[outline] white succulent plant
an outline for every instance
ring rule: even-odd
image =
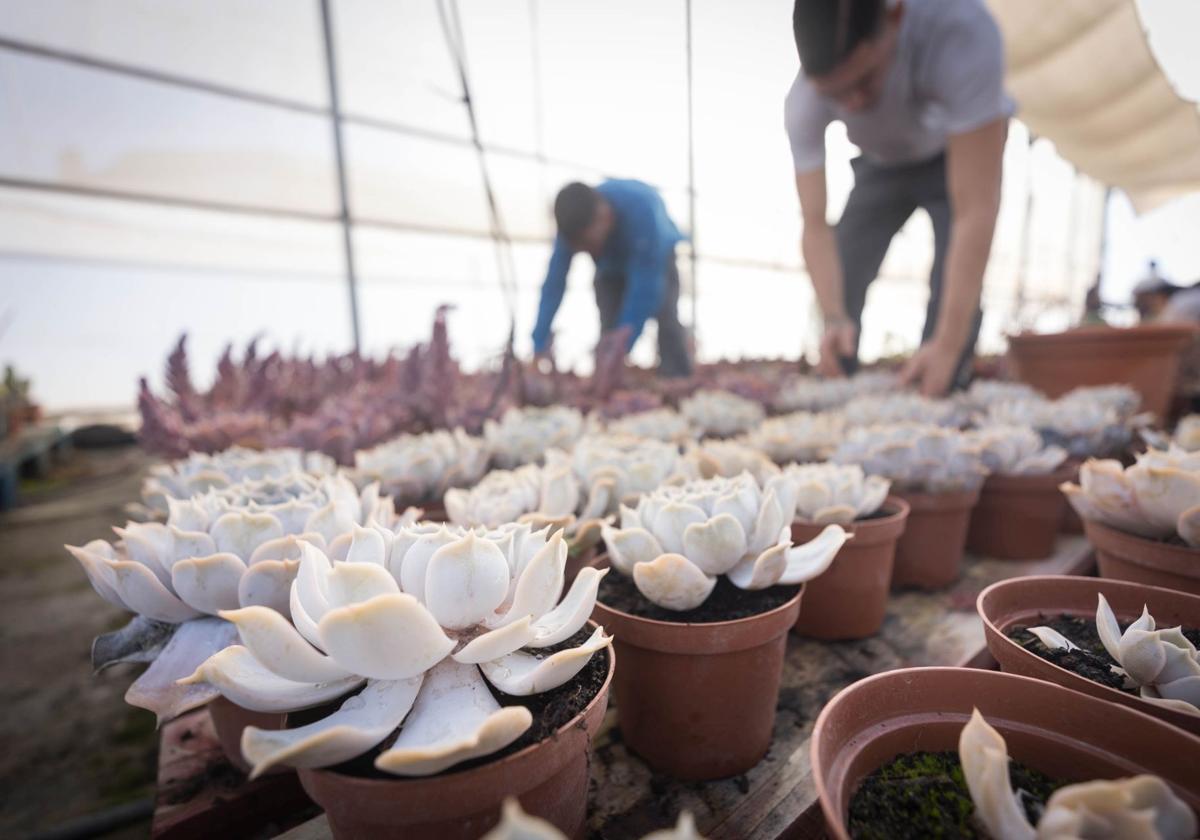
[[[500,707],[486,683],[509,695],[526,696],[555,689],[575,677],[612,640],[599,628],[582,644],[539,659],[535,652],[567,641],[586,625],[603,571],[585,567],[562,598],[567,547],[561,536],[514,523],[492,531],[426,524],[390,531],[358,528],[345,561],[336,562],[313,543],[301,542],[300,567],[291,595],[291,623],[275,611],[253,606],[221,614],[235,625],[242,641],[210,657],[183,683],[209,683],[241,708],[276,713],[318,707],[366,684],[330,715],[307,725],[276,731],[246,728],[241,750],[257,775],[278,764],[300,767],[329,767],[360,755],[396,735],[373,761],[378,770],[402,776],[424,776],[504,748],[531,726],[531,712],[523,706]]]
[[[484,836],[481,840],[569,840],[551,822],[525,814],[516,798],[510,797],[504,801],[501,823]],[[680,815],[674,828],[655,831],[643,836],[640,840],[705,840],[695,829],[694,819],[690,813],[684,810]]]
[[[975,709],[960,735],[958,749],[964,777],[975,807],[975,816],[990,836],[1007,840],[1069,840],[1074,837],[1092,840],[1190,840],[1196,835],[1197,823],[1191,808],[1158,776],[1142,775],[1115,780],[1102,780],[1069,785],[1058,789],[1050,797],[1036,826],[1029,824],[1021,801],[1012,788],[1009,772],[1009,758],[1005,739]]]
[[[619,418],[608,421],[606,428],[609,433],[634,436],[642,438],[680,444],[693,438],[693,431],[686,418],[677,411],[667,408],[662,408],[629,414]]]
[[[886,500],[891,484],[889,480],[877,475],[866,475],[859,464],[843,464],[823,463],[819,464],[791,465],[783,470],[782,477],[792,485],[796,503],[795,519],[812,523],[846,525],[876,512]]]
[[[280,478],[299,472],[317,475],[331,475],[337,471],[336,462],[327,455],[290,448],[258,450],[235,446],[214,454],[193,453],[187,457],[173,462],[151,466],[141,488],[141,497],[144,505],[155,515],[164,516],[168,513],[168,499],[186,500],[211,489],[223,489],[246,480]]]
[[[836,463],[861,465],[865,473],[886,477],[898,488],[914,492],[941,493],[973,489],[981,484],[987,472],[981,458],[979,448],[965,433],[937,426],[901,423],[852,428],[830,458]]]
[[[895,390],[898,386],[898,379],[894,373],[873,371],[860,373],[848,378],[833,378],[827,379],[811,376],[797,376],[783,383],[773,404],[777,410],[788,412],[801,411],[824,411],[840,407],[856,396],[885,393]]]
[[[1167,450],[1150,450],[1140,455],[1134,465],[1125,469],[1119,461],[1089,459],[1080,468],[1080,484],[1064,483],[1061,488],[1072,505],[1082,518],[1103,523],[1122,531],[1149,538],[1164,538],[1176,533],[1192,548],[1200,547],[1200,452],[1192,453],[1173,447]]]
[[[843,412],[847,423],[852,426],[865,426],[898,423],[916,423],[952,427],[960,426],[966,418],[966,413],[960,404],[951,399],[935,399],[912,393],[892,393],[888,394],[873,394],[856,397],[844,405]]]
[[[719,576],[725,575],[733,585],[746,590],[757,590],[780,584],[797,584],[823,573],[849,535],[837,525],[828,526],[815,540],[798,547],[791,546],[790,527],[795,511],[795,498],[790,484],[776,476],[763,488],[747,472],[737,477],[694,480],[680,485],[664,486],[642,497],[635,509],[623,505],[620,510],[620,528],[604,524],[602,534],[613,568],[632,579],[642,596],[665,609],[683,611],[696,608],[710,596]]]
[[[727,391],[702,389],[681,401],[680,411],[695,431],[704,436],[728,437],[748,431],[764,420],[765,412],[760,404]]]
[[[780,469],[767,455],[741,438],[727,440],[710,439],[688,445],[684,458],[685,471],[689,478],[708,478],[719,477],[732,478],[748,472],[761,486],[771,477],[778,474]]]
[[[995,402],[988,407],[986,420],[989,425],[1027,426],[1036,430],[1048,444],[1063,446],[1073,457],[1097,456],[1118,452],[1129,444],[1132,438],[1132,420],[1121,408],[1121,404],[1110,395],[1102,393],[1095,397],[1090,390],[1080,390],[1051,401],[1041,396]]]
[[[745,443],[759,450],[777,464],[799,463],[823,460],[832,451],[843,436],[846,425],[845,414],[835,411],[815,413],[800,411],[769,418],[745,436]]]
[[[570,464],[575,476],[588,491],[586,509],[579,515],[581,519],[596,518],[616,512],[620,503],[633,503],[639,497],[665,483],[682,479],[684,467],[678,447],[673,443],[627,435],[609,433],[586,435],[580,439],[570,457]]]
[[[457,526],[495,528],[505,523],[521,521],[564,528],[572,524],[580,493],[579,487],[569,469],[562,469],[557,461],[553,467],[527,464],[512,470],[491,470],[479,483],[468,489],[453,488],[447,491],[444,498],[448,519]]]
[[[1188,452],[1200,451],[1200,414],[1191,414],[1182,418],[1177,425],[1172,439],[1177,447]]]
[[[1042,397],[1041,393],[1025,383],[996,380],[987,380],[981,379],[973,381],[966,391],[959,398],[961,402],[973,408],[986,410],[990,406],[997,403]]]
[[[126,693],[128,703],[154,711],[162,722],[209,701],[216,693],[200,688],[179,688],[174,681],[188,673],[204,658],[232,642],[232,627],[214,617],[224,610],[257,605],[288,615],[291,584],[297,572],[301,541],[307,541],[344,557],[357,526],[366,525],[388,529],[415,518],[416,510],[398,517],[390,499],[379,496],[375,484],[359,493],[345,477],[296,474],[280,479],[249,480],[183,501],[170,498],[167,522],[131,523],[115,530],[119,538],[115,544],[100,540],[66,548],[80,563],[97,593],[111,604],[137,614],[126,628],[97,638],[93,647],[93,663],[99,670],[119,662],[153,662]]]
[[[584,416],[575,409],[558,405],[546,407],[509,408],[499,421],[487,420],[484,424],[484,436],[494,464],[499,468],[511,469],[524,464],[540,462],[548,450],[556,448],[569,451],[585,430]]]
[[[479,481],[487,470],[490,455],[484,439],[469,436],[461,429],[402,435],[370,449],[357,451],[352,476],[359,485],[378,481],[383,492],[402,504],[413,504],[439,500],[448,488],[472,486]]]
[[[1060,397],[1058,401],[1070,404],[1092,405],[1110,408],[1119,418],[1128,418],[1133,416],[1141,406],[1141,397],[1137,390],[1127,385],[1114,384],[1110,385],[1076,387]]]
[[[1045,475],[1053,472],[1067,459],[1068,453],[1061,446],[1045,445],[1041,436],[1031,428],[1020,426],[991,425],[967,432],[967,436],[979,447],[981,459],[989,472],[1002,475]]]

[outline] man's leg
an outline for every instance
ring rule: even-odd
[[[943,155],[914,173],[913,189],[920,206],[929,213],[934,233],[934,258],[930,275],[930,294],[922,337],[922,343],[928,341],[935,332],[942,298],[945,260],[949,244],[953,220],[946,187],[945,160]],[[970,381],[975,348],[982,321],[982,310],[977,307],[973,316],[966,343],[960,355],[959,362],[951,385],[952,389],[965,387]]]
[[[840,220],[836,226],[836,241],[843,274],[844,301],[848,317],[861,332],[861,318],[869,285],[874,281],[893,237],[915,209],[915,204],[888,168],[875,165],[863,158],[853,160],[855,182]],[[857,369],[857,358],[850,361],[851,372]]]
[[[619,318],[625,290],[625,278],[622,273],[613,271],[597,271],[594,281],[594,288],[596,303],[599,311],[601,335],[616,328]]]
[[[667,260],[663,301],[656,316],[659,356],[659,375],[666,377],[686,377],[692,373],[692,365],[688,350],[687,333],[678,316],[678,303],[680,291],[680,284],[676,261],[673,255]]]

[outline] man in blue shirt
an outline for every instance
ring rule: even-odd
[[[663,201],[655,189],[640,181],[609,179],[594,188],[578,182],[567,184],[558,194],[553,207],[558,231],[542,290],[537,322],[532,335],[536,355],[548,355],[552,338],[551,327],[565,291],[567,273],[574,254],[581,251],[592,255],[596,268],[594,287],[603,336],[618,329],[627,334],[626,352],[633,347],[648,319],[656,318],[661,376],[686,376],[692,373],[685,332],[678,318],[679,279],[674,256],[675,244],[684,238],[668,216]]]

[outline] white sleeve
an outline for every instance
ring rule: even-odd
[[[830,110],[800,71],[785,100],[785,125],[789,139],[795,172],[806,172],[823,168],[825,161],[825,130],[831,120]]]

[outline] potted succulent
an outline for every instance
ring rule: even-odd
[[[585,430],[585,418],[578,410],[560,405],[543,407],[509,408],[498,421],[489,419],[484,422],[483,431],[493,466],[504,469],[512,469],[523,464],[540,462],[549,449],[570,450]]]
[[[967,433],[979,447],[982,461],[989,474],[982,486],[979,501],[971,514],[966,547],[973,553],[1005,560],[1027,560],[1043,558],[1052,554],[1067,503],[1058,486],[1074,475],[1074,468],[1065,465],[1068,453],[1059,446],[1046,446],[1039,434],[1029,427],[1011,426],[987,426]]]
[[[422,506],[426,520],[443,521],[447,518],[442,498],[447,489],[474,486],[483,476],[489,463],[489,453],[484,439],[469,436],[459,427],[452,431],[441,430],[419,434],[402,435],[371,448],[355,452],[353,469],[346,471],[360,487],[377,481],[383,493],[393,498],[397,504]]]
[[[678,444],[683,444],[692,439],[694,434],[692,429],[686,418],[677,411],[667,408],[659,408],[629,414],[607,421],[606,431],[613,434],[624,435]]]
[[[297,573],[300,537],[344,556],[361,525],[388,529],[415,516],[414,510],[398,518],[389,499],[379,497],[373,485],[360,493],[343,477],[296,474],[280,479],[249,480],[185,500],[169,498],[167,522],[131,523],[116,529],[117,543],[97,539],[82,546],[65,547],[80,563],[97,593],[109,603],[136,614],[126,627],[95,639],[91,657],[97,672],[122,661],[151,663],[125,694],[127,703],[155,712],[159,725],[218,697],[211,687],[178,685],[201,662],[234,641],[234,627],[217,617],[221,611],[256,605],[288,616],[291,584]],[[231,762],[244,767],[237,744],[241,729],[250,720],[261,726],[281,724],[283,718],[244,713],[228,704],[217,703],[211,709],[218,736]]]
[[[1066,449],[1071,458],[1079,460],[1089,457],[1117,457],[1125,452],[1133,440],[1133,429],[1142,422],[1143,416],[1135,415],[1141,400],[1136,392],[1125,386],[1077,388],[1055,400],[1038,395],[993,402],[987,407],[986,420],[987,425],[1024,426],[1032,428],[1040,434],[1047,445],[1055,445]]]
[[[778,465],[811,462],[823,460],[831,453],[844,433],[846,423],[844,414],[834,411],[815,413],[799,411],[766,419],[758,428],[745,435],[745,443],[755,448]]]
[[[773,402],[774,409],[782,413],[801,411],[820,412],[842,407],[851,399],[857,396],[890,392],[898,387],[898,377],[891,372],[869,371],[859,373],[851,377],[833,378],[827,379],[803,375],[793,376],[781,384]]]
[[[1115,460],[1089,460],[1081,466],[1079,485],[1065,483],[1061,488],[1084,522],[1087,537],[1096,549],[1101,575],[1200,594],[1200,455],[1172,447],[1168,450],[1149,450],[1138,457],[1136,464],[1126,468]]]
[[[796,503],[789,483],[777,476],[762,489],[749,473],[735,478],[715,478],[662,487],[642,497],[635,509],[621,506],[619,527],[602,527],[609,565],[619,574],[607,576],[593,616],[614,634],[621,665],[616,678],[619,723],[625,743],[655,769],[683,779],[715,779],[743,772],[763,758],[771,739],[787,632],[799,614],[802,583],[826,570],[848,535],[837,525],[829,525],[815,541],[793,548],[789,533]]]
[[[290,621],[274,611],[253,607],[222,613],[236,626],[242,642],[208,658],[184,684],[208,683],[240,706],[266,712],[289,712],[288,728],[271,731],[246,728],[241,749],[256,775],[280,763],[298,768],[305,791],[326,810],[335,837],[475,838],[498,822],[504,797],[519,796],[530,810],[575,837],[585,819],[589,740],[603,716],[614,661],[603,628],[586,628],[603,571],[585,568],[564,598],[562,577],[568,551],[562,537],[512,523],[491,531],[426,524],[397,530],[359,530],[347,561],[335,562],[314,544],[302,541]]]
[[[1200,800],[1200,781],[1195,772],[1195,756],[1200,754],[1200,738],[1144,714],[1045,682],[1014,675],[967,668],[918,668],[895,670],[863,679],[840,692],[820,713],[811,743],[814,781],[830,836],[842,840],[853,838],[1000,837],[1010,840],[1092,837],[1185,838],[1194,836]],[[1017,795],[1008,784],[1012,778],[1023,792]],[[1004,739],[1012,745],[1012,764]]]
[[[1199,679],[1187,679],[1200,673],[1194,644],[1200,640],[1200,596],[1128,582],[1069,576],[1038,576],[1004,580],[983,590],[976,602],[983,623],[989,649],[1005,671],[1042,679],[1153,715],[1200,735]],[[1121,661],[1143,652],[1141,646],[1153,643],[1158,648],[1126,668]],[[1154,630],[1152,624],[1178,628],[1177,632]],[[1147,675],[1146,665],[1160,662],[1161,666]],[[1181,650],[1169,651],[1163,644],[1172,644]],[[1132,629],[1135,639],[1125,639]],[[1189,704],[1178,703],[1192,696]]]
[[[701,389],[680,402],[680,412],[699,436],[723,438],[745,433],[755,427],[764,419],[765,413],[761,404],[727,391]]]
[[[828,569],[806,583],[804,605],[794,629],[803,635],[826,640],[864,638],[877,633],[885,617],[897,542],[903,534],[910,506],[900,498],[889,497],[890,482],[878,475],[866,475],[858,464],[808,464],[787,466],[782,474],[793,486],[797,504],[790,534],[794,543],[801,544],[815,539],[828,524],[839,524],[855,537],[839,551]]]
[[[846,403],[842,410],[848,424],[852,426],[866,426],[902,423],[914,423],[950,427],[958,427],[964,424],[967,414],[959,402],[949,399],[929,398],[916,393],[894,392],[857,396]]]
[[[748,472],[761,485],[779,473],[779,467],[761,451],[741,438],[724,440],[710,439],[688,445],[684,458],[684,472],[688,478],[735,477]]]
[[[981,485],[986,473],[978,448],[964,433],[936,426],[900,423],[884,426],[870,426],[851,429],[832,457],[836,463],[859,463],[866,473],[885,477],[892,482],[893,493],[909,505],[910,511],[904,530],[897,545],[892,580],[893,588],[912,586],[925,589],[937,589],[947,586],[957,578],[963,557],[971,511],[978,500]]]

